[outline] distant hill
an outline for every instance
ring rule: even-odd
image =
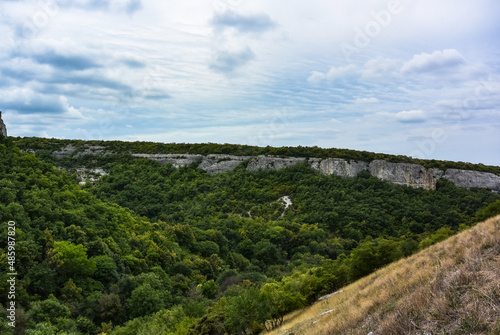
[[[311,306],[286,316],[283,325],[274,331],[264,333],[271,335],[286,334],[290,335],[329,334],[458,334],[500,334],[500,215],[475,226],[408,258],[402,259],[359,280]]]
[[[251,156],[266,155],[282,157],[329,158],[341,158],[347,160],[369,162],[376,160],[383,160],[394,163],[409,163],[422,165],[426,168],[437,168],[444,171],[450,168],[493,173],[500,176],[500,167],[480,164],[429,159],[429,160],[414,158],[402,155],[393,155],[387,154],[336,148],[305,147],[301,146],[293,147],[273,147],[269,146],[263,147],[234,144],[200,143],[167,143],[145,142],[103,141],[98,140],[92,141],[74,140],[52,139],[32,137],[18,137],[13,139],[16,145],[23,150],[43,150],[47,152],[60,151],[72,145],[78,152],[83,152],[87,149],[97,149],[121,154],[125,153],[136,154],[197,154],[201,155],[220,154],[239,156]]]
[[[246,170],[277,170],[300,163],[305,163],[323,174],[344,177],[354,177],[362,173],[368,173],[378,178],[395,184],[430,190],[436,189],[437,181],[441,179],[449,180],[457,186],[467,188],[481,188],[500,193],[500,167],[466,163],[429,160],[419,160],[408,157],[332,148],[326,149],[315,147],[260,147],[225,144],[165,144],[148,142],[92,141],[63,140],[32,138],[16,138],[16,144],[25,151],[35,152],[49,162],[66,169],[75,169],[80,172],[95,172],[96,167],[101,171],[106,160],[100,164],[97,158],[120,155],[135,159],[146,158],[163,164],[170,164],[176,168],[194,164],[205,172],[212,174],[231,171],[242,164]]]

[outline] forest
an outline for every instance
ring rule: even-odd
[[[390,184],[362,172],[356,179],[322,175],[304,163],[280,170],[246,171],[244,163],[231,171],[209,175],[194,164],[177,169],[170,165],[132,157],[132,152],[223,153],[246,155],[267,154],[291,156],[334,157],[364,160],[376,159],[405,160],[409,158],[335,149],[256,147],[208,144],[202,145],[111,142],[104,143],[114,154],[103,156],[82,155],[57,159],[49,153],[70,143],[79,148],[100,142],[66,141],[31,138],[6,138],[0,135],[0,262],[2,276],[0,286],[0,333],[28,334],[257,334],[264,330],[279,327],[285,314],[305,306],[394,261],[408,256],[500,212],[500,195],[481,189],[465,190],[445,180],[439,180],[435,192]],[[9,220],[16,223],[15,268],[17,272],[15,330],[7,324],[8,284],[6,270],[9,265],[7,246]],[[97,182],[80,185],[73,169],[77,167],[101,167],[108,173]],[[428,161],[426,166],[465,167],[466,163]],[[500,168],[481,166],[484,171],[495,172]]]

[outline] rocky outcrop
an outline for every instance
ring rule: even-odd
[[[368,170],[369,166],[369,163],[363,162],[348,161],[344,159],[334,158],[330,158],[321,160],[316,158],[310,160],[311,167],[319,171],[324,174],[329,175],[335,175],[345,177],[354,177],[358,175],[362,171]]]
[[[447,169],[442,178],[449,180],[459,187],[469,188],[481,188],[488,189],[500,192],[500,177],[492,173],[483,172],[466,170],[452,169]]]
[[[266,170],[271,169],[275,170],[306,162],[313,168],[326,175],[334,175],[342,177],[354,177],[366,170],[372,175],[383,180],[400,185],[431,190],[435,189],[437,180],[444,178],[449,180],[459,187],[472,188],[484,188],[500,193],[500,176],[490,173],[466,170],[450,169],[444,171],[433,168],[428,169],[421,165],[406,163],[394,163],[382,160],[375,160],[371,162],[353,161],[337,158],[329,158],[325,159],[315,158],[263,156],[238,156],[218,154],[205,155],[195,154],[132,154],[132,156],[154,160],[162,164],[171,164],[177,168],[198,162],[198,167],[212,174],[228,171],[247,161],[247,170],[252,171],[262,169]],[[57,157],[63,157],[69,155],[105,155],[112,154],[105,147],[95,146],[86,146],[83,151],[69,145],[61,150],[52,153]]]
[[[380,179],[388,181],[395,184],[408,186],[416,188],[423,188],[428,190],[435,189],[436,187],[437,180],[441,178],[443,174],[443,171],[436,169],[427,169],[419,164],[399,163],[393,163],[382,160],[374,160],[369,165],[370,174]]]
[[[0,110],[0,134],[1,134],[6,137],[7,137],[7,131],[6,126],[2,119],[1,114],[2,113]]]
[[[282,158],[273,156],[265,156],[259,155],[261,156],[252,157],[249,162],[247,166],[247,170],[253,171],[261,169],[267,170],[270,169],[276,170],[294,165],[301,162],[305,162],[306,160],[305,158],[291,157]]]

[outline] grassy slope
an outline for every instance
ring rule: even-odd
[[[429,248],[415,255],[392,264],[346,287],[342,291],[309,307],[286,316],[284,323],[280,328],[266,334],[278,335],[321,334],[385,334],[500,334],[500,215]]]

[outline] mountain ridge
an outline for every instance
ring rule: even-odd
[[[205,154],[197,153],[154,153],[138,152],[131,147],[121,153],[131,154],[132,157],[149,159],[164,164],[171,164],[177,168],[197,163],[199,168],[211,174],[229,171],[241,164],[245,164],[247,170],[252,171],[261,169],[268,170],[278,169],[301,163],[305,163],[325,175],[334,175],[342,177],[354,177],[365,171],[378,178],[399,185],[434,190],[438,179],[446,179],[452,182],[457,186],[467,188],[482,188],[500,192],[500,175],[491,172],[473,170],[467,165],[468,169],[459,168],[461,163],[456,163],[456,167],[446,168],[445,162],[436,161],[436,167],[424,166],[431,164],[418,164],[416,160],[406,162],[390,161],[394,160],[404,160],[404,157],[394,156],[388,156],[384,159],[377,159],[377,154],[373,154],[373,160],[362,160],[334,157],[303,157],[279,155],[243,155],[212,153]],[[103,142],[104,145],[94,145],[95,142],[79,142],[75,145],[66,141],[52,140],[67,144],[49,150],[50,154],[59,159],[84,156],[104,156],[121,152],[107,142]],[[363,152],[354,152],[360,155],[370,157]],[[479,169],[483,167],[479,164],[474,166]],[[28,145],[24,149],[33,150]],[[123,145],[125,142],[117,142]]]

